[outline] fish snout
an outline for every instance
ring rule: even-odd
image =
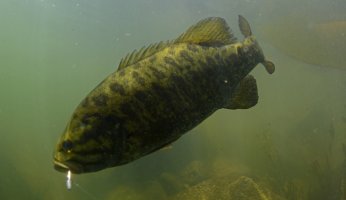
[[[68,159],[63,153],[59,152],[57,152],[54,157],[54,167],[57,171],[65,173],[69,171],[70,171],[75,174],[83,173],[82,172],[82,166],[79,164],[73,161]]]

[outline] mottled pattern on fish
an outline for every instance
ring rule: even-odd
[[[237,109],[251,107],[257,103],[257,87],[254,78],[246,75],[259,63],[272,64],[265,60],[262,51],[249,31],[245,31],[248,36],[244,42],[236,42],[222,18],[209,18],[198,23],[202,25],[215,27],[213,23],[219,23],[215,26],[224,26],[220,32],[220,36],[208,40],[208,36],[201,35],[204,27],[192,27],[192,32],[200,31],[196,36],[201,36],[194,42],[195,35],[189,31],[175,41],[154,47],[156,51],[143,49],[131,55],[122,61],[118,70],[110,75],[95,88],[80,104],[76,109],[57,147],[55,155],[55,163],[58,170],[65,171],[69,169],[74,173],[90,172],[130,162],[172,143],[185,133],[196,126],[218,109],[223,108]]]

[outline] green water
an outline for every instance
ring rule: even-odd
[[[53,170],[52,155],[55,144],[75,107],[85,95],[107,75],[115,70],[121,58],[134,49],[162,40],[172,39],[198,20],[210,16],[223,16],[240,39],[237,23],[237,15],[242,14],[250,21],[254,34],[261,31],[261,25],[270,25],[270,20],[293,10],[310,19],[329,20],[346,20],[344,13],[345,2],[338,0],[325,2],[283,1],[258,0],[240,1],[217,0],[212,2],[207,0],[173,1],[164,0],[128,1],[26,0],[1,0],[0,5],[0,145],[0,199],[129,199],[133,200],[156,199],[175,199],[176,195],[206,180],[226,174],[238,174],[250,177],[266,186],[271,192],[289,200],[309,199],[314,200],[346,200],[346,186],[342,186],[346,178],[346,153],[342,150],[346,141],[346,71],[329,67],[308,64],[290,57],[275,48],[271,41],[258,39],[267,57],[276,64],[277,70],[273,75],[268,75],[262,66],[258,66],[252,73],[257,79],[260,101],[253,109],[236,111],[220,110],[173,144],[171,148],[159,151],[127,165],[89,174],[73,176],[73,190],[67,191],[65,184],[65,175]]]

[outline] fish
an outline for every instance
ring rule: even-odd
[[[69,121],[54,150],[53,162],[55,170],[77,174],[95,172],[129,163],[168,146],[206,119],[218,109],[247,109],[256,105],[258,101],[258,94],[256,80],[249,72],[259,63],[263,64],[268,73],[272,74],[275,70],[274,63],[266,59],[261,48],[253,35],[248,21],[243,17],[239,15],[239,25],[244,41],[238,41],[233,34],[225,20],[220,17],[209,17],[199,21],[174,40],[153,44],[134,51],[121,60],[117,69],[108,76],[87,95],[75,109]]]

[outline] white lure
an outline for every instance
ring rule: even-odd
[[[67,173],[67,177],[66,184],[67,189],[70,190],[72,188],[71,177],[71,172],[70,169]]]

